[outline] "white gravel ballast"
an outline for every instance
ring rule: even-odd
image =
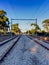
[[[7,56],[7,57],[4,58],[4,60],[0,65],[49,65],[49,51],[44,48],[38,44],[34,42],[34,41],[29,39],[27,36],[24,35],[23,34],[17,43],[10,52]]]

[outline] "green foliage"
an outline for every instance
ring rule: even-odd
[[[20,33],[21,31],[19,28],[19,24],[12,24],[12,32],[16,33]]]
[[[38,25],[34,23],[32,23],[31,26],[34,26],[36,31],[39,30],[41,30],[39,26],[40,25]]]
[[[47,19],[42,22],[43,23],[49,23],[49,19]]]
[[[40,29],[40,28],[37,24],[33,23],[30,25],[35,27],[35,29]]]
[[[49,32],[49,19],[47,19],[42,22],[44,29],[45,27],[46,32]]]
[[[0,10],[0,29],[6,30],[5,29],[7,30],[9,26],[9,19],[4,15],[8,14],[3,10]]]
[[[0,10],[0,16],[6,15],[7,14],[4,10]]]
[[[26,34],[35,34],[36,30],[34,29],[30,29],[32,30],[28,30],[27,29]]]

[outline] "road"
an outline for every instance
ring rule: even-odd
[[[49,65],[49,51],[44,48],[38,44],[36,43],[32,40],[27,37],[28,36],[22,35],[18,42],[17,43],[10,52],[7,56],[7,57],[4,58],[4,60],[0,65]]]

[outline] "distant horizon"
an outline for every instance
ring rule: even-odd
[[[11,22],[11,18],[12,18],[16,19],[14,18],[19,19],[33,19],[37,18],[37,22],[38,24],[41,28],[42,29],[43,29],[42,25],[42,21],[46,19],[49,19],[49,0],[1,0],[0,3],[0,10],[5,10],[7,13],[7,17],[8,17],[10,22]],[[28,20],[27,22],[25,21],[26,22],[22,21],[24,22],[18,21],[19,22],[15,21],[17,22],[13,21],[13,23],[19,23],[20,29],[22,29],[23,32],[31,28],[32,27],[26,25],[31,23],[31,21],[29,22]],[[33,22],[34,22],[34,21],[33,20]]]

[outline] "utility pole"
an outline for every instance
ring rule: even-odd
[[[22,20],[27,21],[34,21],[32,20],[36,21],[36,25],[37,23],[37,18],[35,19],[15,19],[11,18],[11,31],[12,29],[12,20],[14,20],[21,21],[19,20],[24,21]],[[36,37],[37,35],[37,28],[36,30]],[[11,36],[12,38],[12,33]],[[28,33],[29,33],[29,32],[28,31]]]
[[[36,37],[37,35],[37,26],[36,28]],[[37,24],[37,17],[36,19],[36,26]]]
[[[11,19],[11,38],[12,36],[12,17]]]

